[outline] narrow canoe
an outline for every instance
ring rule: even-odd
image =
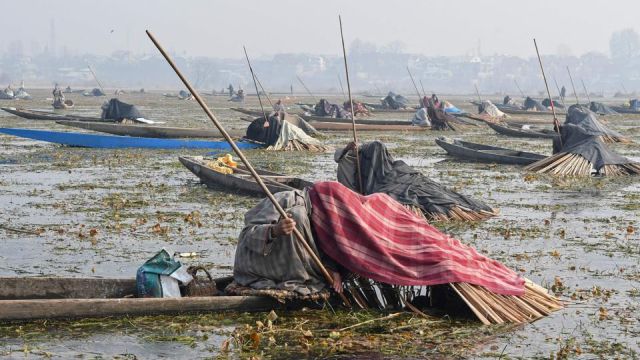
[[[378,125],[360,124],[356,124],[356,129],[359,131],[426,131],[430,130],[430,127],[426,127],[407,125]],[[308,121],[317,131],[352,131],[352,123],[320,122],[312,120]]]
[[[442,137],[435,140],[438,145],[442,148],[450,155],[467,161],[478,162],[486,162],[503,164],[522,165],[527,165],[547,157],[543,155],[491,146],[450,139]]]
[[[26,119],[35,120],[48,120],[52,121],[65,120],[88,121],[95,122],[113,122],[116,120],[110,119],[102,119],[99,117],[90,117],[73,115],[63,114],[58,114],[51,112],[42,111],[25,109],[18,108],[2,107],[1,109],[12,114]]]
[[[640,114],[640,111],[634,110],[629,107],[621,106],[610,106],[611,109],[619,113],[626,114]]]
[[[487,122],[486,124],[495,131],[500,134],[513,137],[534,138],[542,138],[551,139],[555,138],[559,135],[552,130],[544,129],[523,129],[519,127],[515,127],[507,125],[503,125]]]
[[[190,140],[180,139],[161,139],[123,136],[90,134],[85,133],[63,132],[30,129],[10,128],[0,128],[0,133],[26,138],[71,146],[95,148],[141,148],[164,149],[178,149],[182,148],[201,149],[213,149],[226,150],[230,149],[229,144],[225,141]],[[248,149],[261,147],[261,145],[245,142],[236,142],[240,148]]]
[[[534,111],[514,108],[514,107],[495,105],[499,108],[498,109],[505,113],[509,114],[520,115],[553,115],[552,111]],[[560,111],[556,110],[556,115],[566,115],[566,111]]]
[[[356,118],[356,124],[373,125],[407,125],[411,126],[411,121],[407,120],[398,120],[378,119],[374,119]],[[342,123],[352,124],[352,120],[350,119],[335,118],[318,116],[300,115],[304,120],[309,121],[321,122]]]
[[[222,139],[221,133],[216,129],[179,128],[175,127],[165,127],[142,125],[111,123],[83,122],[84,121],[68,121],[57,121],[57,124],[116,135],[152,138],[215,138]],[[242,137],[245,133],[244,129],[241,131],[228,131],[231,136],[236,137]]]
[[[23,321],[40,319],[124,316],[195,312],[264,311],[286,307],[272,298],[260,296],[213,296],[170,298],[136,298],[136,279],[71,278],[25,277],[19,278],[7,277],[0,279],[0,321]],[[231,277],[214,279],[220,292],[232,281]]]
[[[179,161],[194,174],[200,178],[201,182],[212,188],[221,190],[232,193],[240,191],[253,195],[262,195],[264,194],[261,188],[243,166],[239,165],[238,168],[242,173],[237,171],[233,174],[224,174],[211,169],[206,163],[204,157],[183,156],[185,157],[179,157]],[[272,193],[300,189],[312,185],[311,182],[298,178],[284,175],[260,169],[255,170],[266,180],[265,183]]]
[[[383,105],[379,104],[367,103],[362,103],[373,112],[376,113],[414,113],[418,110],[414,108],[394,109],[384,108]]]

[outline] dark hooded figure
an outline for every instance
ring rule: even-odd
[[[562,86],[561,90],[560,91],[560,96],[563,101],[564,101],[564,100],[566,96],[566,90],[565,86]]]
[[[265,144],[268,146],[274,145],[277,141],[279,137],[282,126],[281,120],[277,113],[272,113],[266,122],[264,117],[257,118],[248,126],[245,138],[250,140]]]
[[[512,99],[509,95],[506,95],[503,100],[503,105],[509,105]]]

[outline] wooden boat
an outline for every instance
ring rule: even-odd
[[[212,188],[222,190],[233,193],[240,191],[253,195],[259,196],[264,194],[261,188],[255,181],[248,171],[244,166],[239,165],[233,174],[224,174],[213,169],[208,166],[205,158],[199,156],[195,157],[191,156],[182,156],[178,159],[183,165],[193,173],[200,178],[201,182]],[[264,180],[267,186],[272,193],[300,189],[312,185],[311,182],[298,178],[284,175],[260,169],[255,169]]]
[[[494,123],[487,122],[487,125],[495,131],[500,134],[514,137],[535,138],[541,138],[552,139],[557,137],[558,135],[555,131],[547,129],[524,129],[520,127],[516,127],[508,125],[502,125]]]
[[[624,114],[640,114],[640,111],[633,110],[631,107],[619,106],[609,106],[611,109],[619,113]]]
[[[6,277],[0,279],[0,322],[58,318],[72,318],[140,315],[197,312],[223,312],[238,311],[245,312],[268,311],[272,309],[281,309],[288,307],[271,298],[264,296],[230,296],[226,295],[176,298],[136,298],[136,279],[74,278],[25,277],[20,278]],[[222,291],[232,280],[231,276],[215,279],[218,290]],[[289,302],[289,306],[294,304]]]
[[[232,107],[231,110],[244,114],[256,117],[260,117],[264,116],[263,112],[261,110]],[[265,109],[266,114],[268,115],[272,111],[269,109]]]
[[[55,103],[55,102],[51,105],[55,108],[53,109],[69,109],[74,107],[74,104],[72,100],[68,99],[61,103]]]
[[[152,138],[215,138],[222,139],[221,133],[216,129],[209,128],[205,129],[191,128],[165,127],[142,125],[111,123],[85,122],[81,121],[70,121],[65,120],[55,122],[62,125],[116,135]],[[244,129],[241,131],[228,131],[231,136],[236,137],[242,137],[245,133]]]
[[[503,164],[522,165],[527,165],[547,157],[544,155],[520,151],[480,144],[450,139],[444,137],[440,137],[435,140],[438,145],[446,151],[450,155],[465,160],[475,162],[486,162]]]
[[[521,115],[553,115],[553,111],[536,111],[520,109],[515,108],[511,106],[497,105],[496,103],[496,107],[503,112],[508,114]],[[566,111],[558,111],[556,108],[556,115],[566,115]]]
[[[360,124],[356,124],[357,131],[393,131],[397,132],[404,131],[429,131],[431,127],[426,127],[407,125],[380,125]],[[313,120],[307,122],[312,125],[317,131],[352,131],[352,123],[320,122]]]
[[[52,121],[65,120],[88,121],[97,122],[116,122],[112,119],[102,119],[99,117],[90,117],[74,115],[64,114],[59,114],[51,112],[8,107],[2,107],[1,109],[12,114],[26,119],[35,120],[48,120]]]
[[[385,108],[380,104],[368,103],[362,103],[368,108],[369,108],[372,113],[414,113],[418,110],[414,108],[393,109]]]
[[[107,148],[111,149],[120,148],[139,148],[162,149],[179,149],[183,148],[198,149],[230,150],[229,144],[225,141],[192,140],[184,139],[164,139],[137,137],[67,132],[50,131],[31,129],[9,128],[0,128],[0,133],[19,137],[77,147],[102,148]],[[262,145],[246,142],[236,142],[240,148],[248,149],[261,147]]]
[[[374,119],[356,118],[356,124],[377,125],[412,125],[411,121],[407,120],[400,120],[378,119]],[[320,122],[343,123],[352,124],[352,120],[350,119],[335,118],[318,116],[300,115],[303,119],[309,122],[311,121]]]

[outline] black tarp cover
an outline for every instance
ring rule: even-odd
[[[384,143],[376,141],[359,145],[359,152],[363,185],[365,195],[376,193],[385,193],[401,203],[418,207],[425,213],[433,213],[448,214],[448,210],[455,206],[476,211],[484,210],[490,212],[494,211],[483,202],[472,199],[449,189],[431,180],[401,160],[395,160],[389,153]],[[355,156],[353,150],[336,150],[335,160],[339,163],[337,177],[339,182],[355,191],[358,191],[357,176],[355,170]]]
[[[546,98],[542,100],[541,104],[547,108],[551,106],[551,101],[548,99],[550,98]],[[561,109],[566,107],[561,103],[556,100],[553,100],[553,104],[555,108],[558,108]]]
[[[321,99],[315,107],[315,115],[319,116],[344,119],[350,118],[350,113],[346,112],[346,111],[336,104],[332,104],[325,99]]]
[[[395,109],[406,108],[408,105],[408,99],[401,95],[393,93],[394,92],[389,92],[387,96],[382,100],[383,105],[387,108],[391,109]]]
[[[525,110],[545,111],[549,110],[537,100],[534,99],[530,97],[527,97],[524,102],[523,106]]]
[[[618,138],[624,138],[624,136],[617,132],[609,129],[598,120],[595,113],[585,106],[576,104],[571,106],[570,106],[567,112],[566,119],[564,124],[570,124],[577,125],[583,128],[586,134],[593,136],[600,136],[605,135]]]
[[[613,115],[618,114],[617,112],[602,103],[598,102],[593,102],[593,101],[589,103],[589,109],[593,112],[602,115]]]
[[[553,152],[569,153],[581,155],[591,163],[597,172],[605,165],[617,165],[633,163],[634,162],[611,151],[601,138],[601,136],[615,134],[620,135],[606,128],[596,119],[595,114],[584,106],[575,104],[569,107],[565,123],[561,127],[561,132],[562,146],[559,151]],[[559,145],[558,140],[554,138],[554,149],[558,149]]]
[[[101,118],[104,119],[115,119],[115,120],[143,118],[143,116],[137,108],[136,106],[129,104],[123,102],[116,98],[112,98],[109,102],[104,105],[103,104]]]
[[[89,93],[93,96],[104,96],[106,95],[102,90],[98,88],[95,88]]]
[[[278,140],[282,126],[281,121],[278,115],[275,113],[268,117],[268,126],[265,128],[265,117],[260,117],[251,122],[247,129],[246,135],[245,137],[250,140],[266,144],[268,146],[274,145]]]

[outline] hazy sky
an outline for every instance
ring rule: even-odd
[[[149,28],[166,48],[190,55],[238,58],[242,56],[242,44],[246,45],[251,56],[297,52],[337,54],[341,51],[337,15],[342,14],[347,45],[356,38],[382,45],[395,41],[403,42],[407,52],[429,55],[460,55],[469,53],[480,45],[483,54],[535,55],[531,38],[536,37],[543,53],[555,53],[560,50],[576,55],[591,51],[609,53],[608,41],[612,32],[630,27],[640,32],[640,0],[543,0],[531,1],[509,0],[409,0],[405,1],[359,0],[324,0],[320,1],[286,0],[75,0],[12,0],[2,4],[2,28],[7,30],[0,39],[0,52],[5,50],[12,41],[21,40],[26,53],[51,43],[51,22],[55,22],[55,41],[58,49],[65,46],[75,53],[109,54],[116,50],[129,49],[138,53],[156,53],[143,31]]]

